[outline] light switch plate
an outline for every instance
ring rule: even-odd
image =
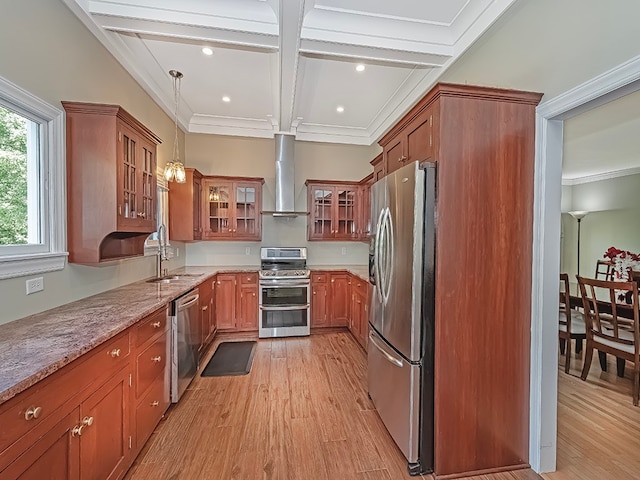
[[[44,281],[43,277],[37,277],[37,278],[26,280],[26,294],[28,295],[44,290]]]

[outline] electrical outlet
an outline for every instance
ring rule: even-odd
[[[26,294],[28,295],[44,290],[44,281],[43,277],[36,277],[38,278],[31,279],[26,281]]]
[[[246,247],[245,250],[245,255],[249,256],[250,254],[251,256],[251,249],[250,247]]]
[[[347,254],[347,249],[346,247],[342,247],[341,251],[341,255],[343,255],[343,256]]]

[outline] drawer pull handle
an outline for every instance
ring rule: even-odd
[[[110,356],[114,358],[120,357],[121,349],[114,349],[110,352]]]
[[[90,426],[93,424],[94,420],[95,419],[91,416],[89,417],[84,417],[82,421],[82,424],[86,426]]]
[[[161,361],[161,356],[155,356],[157,357],[152,357],[152,361],[157,363]]]
[[[153,325],[151,326],[155,328],[159,328],[161,327],[161,323],[159,320],[158,322],[154,322],[150,325]]]
[[[150,406],[155,407],[159,406],[159,401],[153,401],[150,405]]]
[[[29,420],[33,419],[37,419],[40,415],[42,410],[42,408],[38,406],[36,407],[31,407],[25,411],[25,420],[29,421]]]

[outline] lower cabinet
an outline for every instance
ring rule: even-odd
[[[366,349],[369,327],[369,292],[370,284],[357,276],[343,271],[311,272],[311,327],[315,328],[332,327],[347,327],[362,347]]]
[[[199,290],[201,314],[201,334],[199,354],[201,360],[208,346],[212,341],[216,331],[215,299],[215,293],[216,279],[214,276],[213,279],[209,279],[199,285],[198,290]]]
[[[139,322],[0,406],[0,480],[81,479],[93,479],[108,480],[121,479],[169,406],[169,328],[165,308],[161,308]]]
[[[258,331],[259,288],[257,272],[244,272],[242,273],[226,273],[217,275],[215,295],[215,309],[217,328],[221,331],[231,332],[244,331]]]

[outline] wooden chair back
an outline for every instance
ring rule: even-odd
[[[602,260],[597,260],[596,265],[595,275],[594,279],[599,279],[607,281],[613,281],[614,264],[610,261]]]
[[[568,274],[562,272],[560,275],[559,304],[559,324],[565,326],[567,335],[571,335],[571,322],[570,301],[569,278]]]
[[[609,353],[617,357],[618,362],[632,361],[634,366],[633,375],[633,405],[638,406],[640,399],[640,344],[638,298],[638,286],[635,281],[615,282],[586,278],[577,276],[583,303],[586,327],[586,348],[585,357],[581,379],[586,381],[592,360],[593,352],[596,348],[601,353]],[[621,291],[630,291],[630,295],[625,296],[631,300],[630,304],[618,304],[618,297]]]

